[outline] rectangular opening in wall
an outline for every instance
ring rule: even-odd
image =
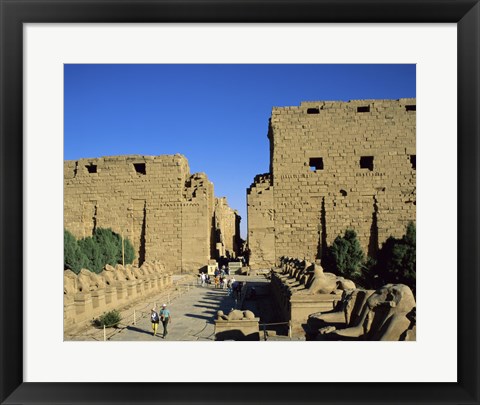
[[[307,114],[319,114],[320,112],[319,108],[308,108],[307,110]]]
[[[310,158],[309,161],[310,170],[313,171],[322,170],[324,169],[323,158],[321,157],[313,157],[315,158]]]
[[[365,113],[370,112],[370,106],[361,106],[357,107],[357,113]]]
[[[135,171],[139,174],[146,175],[146,164],[144,163],[134,163],[133,165],[135,169]]]
[[[91,164],[85,166],[89,174],[90,173],[97,173],[97,165]]]
[[[412,111],[416,111],[416,105],[406,105],[405,108],[407,112]]]
[[[416,170],[416,155],[410,155],[410,160],[411,166],[413,170]]]
[[[372,156],[362,156],[360,159],[360,168],[363,169],[367,169],[371,171],[373,171],[374,166],[373,161],[374,161],[374,157]]]

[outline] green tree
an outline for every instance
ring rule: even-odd
[[[122,237],[118,234],[114,232],[109,228],[97,228],[93,236],[94,239],[99,246],[102,259],[105,264],[115,265],[116,264],[122,264]],[[131,264],[135,258],[134,248],[130,241],[124,237],[123,244],[125,260],[125,264]]]
[[[407,285],[415,292],[416,282],[416,227],[411,221],[407,226],[405,235],[399,239],[390,236],[383,245],[379,252],[378,258],[377,271],[384,283],[399,283]]]
[[[125,263],[128,264],[132,264],[135,259],[135,251],[133,246],[129,239],[125,238],[124,241],[124,247]]]
[[[82,268],[86,268],[88,265],[88,259],[83,252],[77,243],[77,241],[75,238],[68,230],[64,229],[64,270],[71,269],[74,273],[78,274]]]
[[[95,242],[99,248],[101,260],[104,264],[114,265],[121,262],[122,258],[122,246],[121,237],[110,229],[101,228],[97,228],[94,233],[93,238]]]
[[[99,245],[93,237],[87,237],[79,240],[78,243],[79,247],[88,259],[88,263],[87,267],[89,270],[98,274],[102,271],[105,264],[103,260],[104,255],[102,253]]]
[[[333,272],[339,275],[352,280],[358,279],[361,275],[361,269],[365,256],[362,250],[355,231],[350,229],[347,229],[343,237],[339,236],[336,238],[328,250],[328,262]]]
[[[376,273],[377,263],[376,259],[372,258],[373,257],[368,256],[361,266],[361,274],[355,281],[358,285],[364,288],[369,289],[376,289],[382,286]]]
[[[64,235],[64,269],[70,269],[78,274],[81,268],[86,268],[95,273],[100,273],[106,264],[114,265],[122,263],[122,240],[121,236],[110,229],[97,228],[92,236],[84,238],[77,241],[71,233],[65,230]],[[125,264],[129,264],[133,263],[135,256],[133,245],[128,239],[124,239],[123,243],[125,259]]]

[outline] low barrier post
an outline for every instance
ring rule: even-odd
[[[108,340],[106,338],[106,327],[104,324],[103,328],[104,336],[104,341]]]
[[[288,325],[288,336],[291,340],[292,336],[292,331],[291,320],[289,320]]]
[[[133,325],[136,325],[136,311],[134,308],[133,319]]]

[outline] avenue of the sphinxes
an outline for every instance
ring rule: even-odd
[[[190,173],[187,157],[180,154],[155,156],[134,155],[87,158],[64,162],[64,227],[77,239],[91,236],[97,228],[108,228],[132,242],[136,258],[131,265],[106,266],[99,275],[84,269],[77,274],[66,268],[64,276],[64,302],[65,328],[82,325],[106,311],[131,305],[170,288],[174,276],[196,278],[200,272],[212,273],[224,263],[231,262],[229,279],[236,270],[242,280],[242,288],[231,308],[243,316],[219,312],[211,317],[218,333],[227,339],[231,330],[243,332],[233,335],[254,340],[261,334],[262,315],[250,310],[262,312],[268,306],[268,318],[287,324],[289,338],[305,336],[310,340],[415,340],[416,308],[414,293],[405,284],[387,284],[376,290],[369,290],[324,269],[325,254],[335,239],[349,229],[354,229],[364,253],[373,259],[389,237],[401,238],[408,224],[416,221],[416,99],[393,100],[356,100],[347,102],[313,101],[303,102],[298,106],[273,108],[267,134],[270,144],[270,165],[268,173],[256,175],[247,191],[247,241],[240,238],[240,216],[224,197],[215,197],[214,186],[205,173]],[[248,299],[258,301],[249,308]],[[258,282],[260,275],[267,284]]]

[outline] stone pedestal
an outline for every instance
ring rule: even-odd
[[[233,321],[223,320],[215,320],[215,340],[255,341],[260,340],[259,325],[259,318],[252,319],[246,319]]]
[[[117,300],[118,304],[122,304],[126,302],[127,300],[127,293],[126,282],[122,282],[118,281],[116,285],[117,295]]]
[[[147,277],[146,277],[142,280],[143,282],[144,293],[146,297],[152,293],[152,284],[150,276],[149,276]]]
[[[158,276],[155,275],[150,277],[151,289],[151,293],[154,294],[160,291],[159,285]]]
[[[105,293],[105,302],[106,306],[109,310],[114,309],[116,308],[117,302],[117,288],[110,286],[106,288]]]
[[[161,276],[160,274],[157,281],[158,285],[158,291],[162,291],[164,288],[165,287],[164,282],[165,281],[164,276],[162,273]]]
[[[137,295],[139,297],[143,297],[145,294],[145,280],[140,279],[138,280],[137,281],[137,287],[136,285]]]
[[[85,321],[85,320],[93,318],[93,307],[91,295],[90,293],[77,293],[74,298],[75,312],[75,317],[77,322]]]
[[[64,328],[70,326],[72,326],[75,322],[76,314],[76,310],[73,295],[64,295]]]
[[[126,283],[128,302],[131,302],[136,299],[137,295],[137,282],[135,281],[127,281]]]
[[[304,335],[305,331],[302,325],[306,325],[310,314],[318,312],[326,312],[334,309],[337,304],[341,299],[341,295],[331,294],[295,294],[290,297],[290,319],[292,323],[292,336]]]
[[[99,289],[91,292],[93,310],[95,314],[99,314],[105,311],[106,310],[106,306],[105,289]]]
[[[150,276],[151,293],[154,294],[158,292],[158,277],[156,276]]]

